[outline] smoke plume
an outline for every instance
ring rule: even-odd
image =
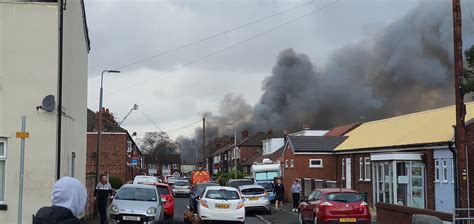
[[[337,125],[383,118],[449,105],[454,103],[453,74],[452,13],[449,0],[425,3],[419,10],[415,9],[404,17],[388,26],[373,37],[339,49],[329,56],[329,63],[323,68],[316,68],[308,56],[290,49],[283,50],[278,56],[271,75],[265,78],[262,84],[263,93],[257,104],[252,107],[240,96],[230,95],[225,96],[217,115],[207,114],[210,124],[207,134],[209,138],[231,133],[228,123],[239,124],[238,129],[249,128],[252,133],[272,129],[278,134],[284,130],[299,131],[304,123],[315,129],[327,129]],[[474,30],[473,21],[468,16],[468,12],[464,12],[463,42],[466,49],[474,43]],[[201,136],[202,130],[197,128],[196,137]]]

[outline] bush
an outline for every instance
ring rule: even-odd
[[[110,176],[109,179],[109,181],[113,189],[118,189],[123,185],[123,181],[118,177],[114,176]]]
[[[220,185],[225,186],[227,183],[229,179],[235,179],[235,176],[237,176],[237,179],[241,179],[244,178],[244,174],[241,171],[237,170],[238,171],[233,170],[232,171],[226,172],[219,172],[217,175],[217,179]]]

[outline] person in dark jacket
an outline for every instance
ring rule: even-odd
[[[100,223],[102,224],[106,224],[107,222],[107,206],[109,197],[112,196],[112,189],[111,185],[107,181],[107,176],[103,175],[100,177],[100,181],[97,185],[94,192],[94,200],[96,200],[98,204],[98,208],[100,217]]]
[[[276,200],[275,206],[277,211],[281,211],[282,209],[284,197],[284,193],[285,189],[283,184],[282,183],[281,179],[279,179],[278,178],[277,183],[274,188],[275,194],[275,202]]]
[[[37,212],[33,218],[33,224],[79,224],[80,222],[79,218],[82,216],[85,210],[87,195],[84,185],[77,179],[70,177],[63,177],[54,184],[51,197],[52,202],[52,206],[44,207]]]

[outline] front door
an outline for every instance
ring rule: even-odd
[[[347,158],[345,159],[346,171],[346,176],[345,174],[346,180],[346,187],[347,189],[351,189],[351,182],[352,178],[351,173],[351,158]]]

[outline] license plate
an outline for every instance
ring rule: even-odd
[[[341,218],[340,217],[339,222],[355,222],[358,220],[355,218]]]
[[[230,204],[216,204],[215,207],[221,209],[228,209],[230,206]]]
[[[259,199],[258,197],[250,197],[249,200],[251,201],[255,201]]]
[[[140,221],[140,217],[134,216],[123,216],[123,220],[128,221]]]

